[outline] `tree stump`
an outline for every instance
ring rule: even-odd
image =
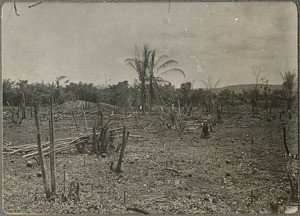
[[[201,138],[203,138],[207,136],[208,134],[209,136],[209,131],[207,122],[204,122],[203,125],[202,129]]]

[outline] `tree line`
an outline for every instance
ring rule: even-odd
[[[268,80],[262,79],[264,85],[258,89],[258,73],[256,73],[256,84],[254,88],[249,91],[244,90],[242,93],[236,93],[227,89],[221,91],[216,88],[219,81],[214,84],[203,81],[207,88],[202,88],[194,89],[191,82],[186,82],[181,84],[180,88],[177,88],[168,81],[163,78],[163,75],[178,73],[185,77],[185,73],[180,69],[174,66],[178,66],[178,62],[165,55],[156,58],[156,50],[150,50],[146,44],[141,52],[135,46],[135,57],[124,60],[130,67],[137,72],[137,77],[133,85],[129,85],[128,81],[123,81],[116,84],[110,85],[99,89],[91,83],[81,82],[76,83],[66,80],[66,76],[60,76],[52,83],[29,83],[28,80],[21,80],[15,81],[8,79],[3,79],[3,106],[32,106],[36,103],[43,105],[49,105],[52,94],[54,104],[61,104],[70,100],[80,100],[88,102],[103,103],[124,107],[135,107],[144,113],[147,110],[152,110],[155,105],[163,105],[177,106],[181,105],[187,114],[191,114],[192,110],[197,107],[202,109],[207,112],[216,112],[216,110],[222,111],[224,107],[228,109],[231,105],[247,104],[251,106],[254,113],[259,106],[271,112],[272,108],[276,108],[280,107],[284,110],[289,110],[293,107],[296,97],[296,74],[290,71],[286,71],[281,74],[283,82],[282,89],[273,90],[269,87]]]

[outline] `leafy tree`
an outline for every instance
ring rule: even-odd
[[[179,90],[182,96],[180,101],[181,101],[182,104],[187,104],[189,106],[191,104],[192,90],[192,86],[191,82],[185,82],[187,83],[182,83]]]
[[[55,103],[59,103],[59,96],[60,96],[62,91],[62,87],[60,85],[60,81],[66,78],[66,76],[60,75],[62,76],[58,76],[55,81],[55,88],[53,96],[54,102]]]
[[[194,89],[191,96],[191,100],[192,106],[198,106],[207,107],[206,94],[206,90],[205,90],[201,88],[197,89]]]
[[[15,89],[14,90],[15,82],[16,81],[12,81],[9,79],[3,79],[2,85],[3,93],[3,104],[4,106],[8,105],[9,106],[14,105],[13,102],[13,101],[16,96]]]
[[[226,106],[227,107],[227,111],[229,110],[229,106],[231,98],[232,98],[232,94],[230,90],[229,89],[225,89],[223,90],[219,93],[218,97],[219,103],[220,101],[221,111],[222,111],[223,106]]]

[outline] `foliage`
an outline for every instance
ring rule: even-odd
[[[283,81],[283,89],[284,97],[286,101],[287,106],[287,110],[293,109],[292,108],[292,106],[295,99],[295,95],[296,81],[296,74],[290,71],[284,71],[286,72],[282,73],[281,74]]]
[[[228,110],[229,103],[230,105],[230,101],[232,98],[232,94],[230,90],[226,89],[225,89],[221,91],[218,96],[218,101],[220,105],[221,109],[222,109],[223,106],[226,106]]]
[[[149,105],[151,110],[153,104],[159,101],[163,103],[163,97],[161,91],[161,86],[167,84],[171,84],[162,78],[162,75],[168,74],[172,72],[178,72],[185,76],[184,72],[182,70],[175,68],[167,69],[174,64],[178,64],[178,61],[168,59],[168,56],[164,55],[160,57],[156,60],[156,50],[150,50],[148,46],[145,44],[141,56],[137,48],[135,46],[135,57],[126,59],[125,62],[130,66],[137,72],[138,76],[138,80],[139,96],[143,113],[145,112],[147,101],[149,101]],[[166,70],[160,71],[165,68]]]

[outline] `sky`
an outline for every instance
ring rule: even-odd
[[[295,4],[288,2],[252,2],[234,3],[224,2],[207,3],[201,2],[171,3],[169,9],[169,3],[147,3],[143,2],[135,3],[61,3],[57,2],[40,4],[34,7],[28,7],[37,2],[16,3],[17,12],[21,15],[16,16],[13,5],[10,1],[2,6],[2,78],[14,80],[22,79],[30,82],[53,82],[58,76],[63,75],[73,82],[87,82],[96,85],[106,84],[111,85],[127,79],[132,84],[137,77],[137,73],[125,63],[125,59],[134,57],[134,50],[135,44],[141,51],[144,44],[155,50],[157,56],[166,55],[180,63],[176,67],[182,69],[185,73],[185,77],[180,74],[175,73],[163,75],[165,79],[170,81],[176,86],[188,81],[192,82],[194,88],[204,87],[203,81],[214,83],[220,79],[219,86],[255,83],[255,76],[251,73],[252,67],[263,66],[265,72],[260,76],[268,79],[270,84],[282,84],[282,79],[279,73],[288,70],[297,70],[297,10]]]

